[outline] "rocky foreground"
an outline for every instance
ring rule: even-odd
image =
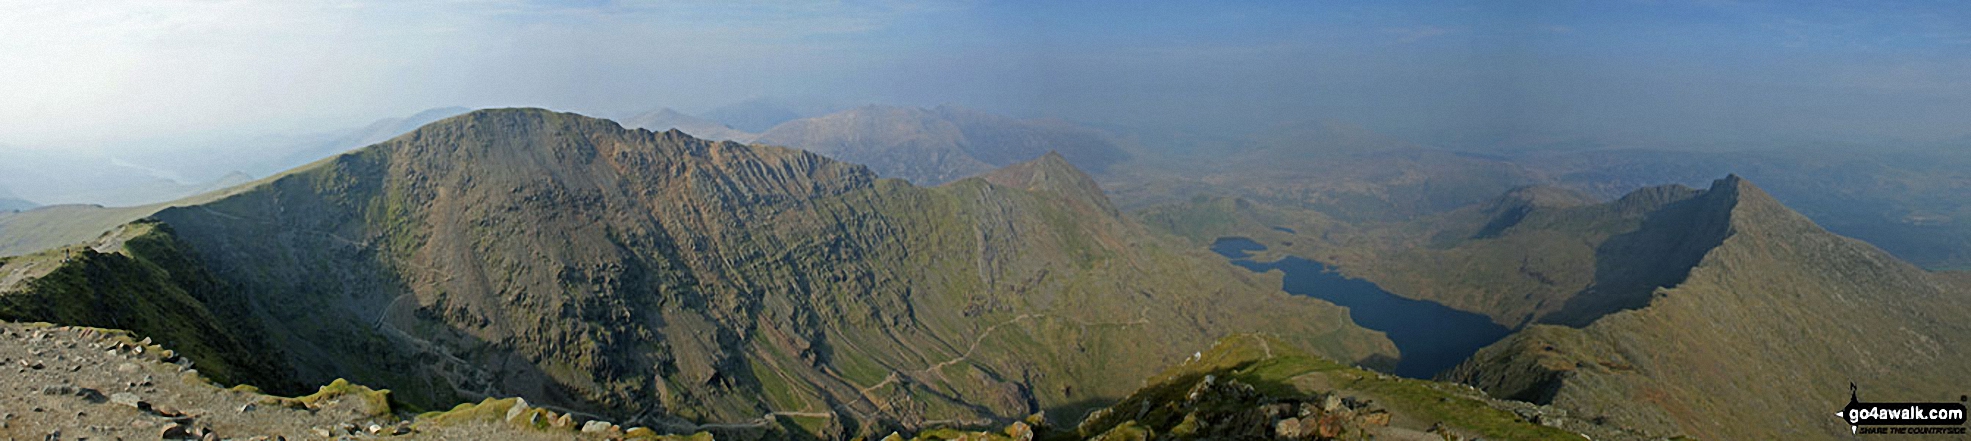
[[[263,394],[249,386],[223,388],[203,378],[188,358],[124,331],[30,323],[0,322],[0,439],[26,440],[211,439],[265,440],[290,439],[673,439],[641,428],[626,429],[603,421],[578,421],[568,415],[526,406],[522,400],[510,399],[463,405],[449,411],[409,416],[393,406],[389,393],[337,380],[313,395],[291,398]]]
[[[711,434],[660,435],[646,428],[628,428],[532,406],[522,399],[489,399],[439,412],[414,413],[392,399],[390,393],[338,380],[310,395],[289,398],[265,394],[250,386],[224,388],[204,378],[189,359],[127,331],[30,323],[0,322],[0,435],[0,439],[94,440],[139,439],[275,440],[280,439],[629,439],[711,441]],[[914,434],[914,440],[1219,439],[1580,439],[1575,430],[1595,434],[1595,439],[1627,439],[1621,434],[1541,415],[1554,409],[1488,399],[1462,386],[1395,378],[1334,363],[1298,351],[1283,341],[1246,333],[1232,336],[1148,381],[1145,388],[1071,426],[1051,425],[1040,415],[987,432],[935,429]],[[898,433],[883,439],[904,439]]]

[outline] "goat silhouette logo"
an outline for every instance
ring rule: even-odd
[[[1834,414],[1850,425],[1851,433],[1858,434],[1965,434],[1965,427],[1874,427],[1872,426],[1962,426],[1966,421],[1965,414],[1966,406],[1962,403],[1872,403],[1859,401],[1858,386],[1850,382],[1850,400],[1844,409]]]

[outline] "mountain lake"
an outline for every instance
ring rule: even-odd
[[[1386,292],[1372,282],[1346,277],[1320,262],[1290,256],[1275,262],[1257,262],[1249,258],[1249,252],[1267,249],[1264,245],[1243,237],[1228,237],[1217,240],[1210,248],[1236,265],[1255,272],[1279,270],[1284,273],[1284,292],[1314,297],[1349,308],[1353,320],[1360,326],[1386,333],[1400,352],[1400,359],[1394,373],[1406,377],[1427,379],[1462,362],[1480,349],[1505,337],[1512,330],[1494,323],[1484,315],[1457,310],[1434,302],[1409,299]]]

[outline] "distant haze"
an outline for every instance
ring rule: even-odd
[[[1417,4],[1406,2],[731,2],[495,1],[177,2],[111,0],[86,2],[6,2],[0,9],[0,147],[124,158],[276,135],[348,128],[441,106],[539,106],[613,117],[667,106],[698,114],[756,98],[792,97],[844,106],[868,103],[926,106],[949,103],[1020,117],[1055,117],[1110,126],[1241,134],[1293,121],[1334,118],[1423,141],[1459,142],[1532,135],[1707,146],[1826,140],[1845,142],[1923,142],[1964,137],[1971,117],[1971,7],[1871,2],[1464,2]],[[726,109],[743,129],[762,130],[744,107]]]

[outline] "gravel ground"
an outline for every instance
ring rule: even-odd
[[[493,420],[442,424],[419,424],[378,408],[360,395],[341,395],[305,404],[244,389],[226,389],[200,378],[192,363],[145,339],[120,331],[0,322],[0,439],[23,440],[290,439],[608,439],[621,437],[620,428],[590,435],[569,430],[547,432],[522,429]]]

